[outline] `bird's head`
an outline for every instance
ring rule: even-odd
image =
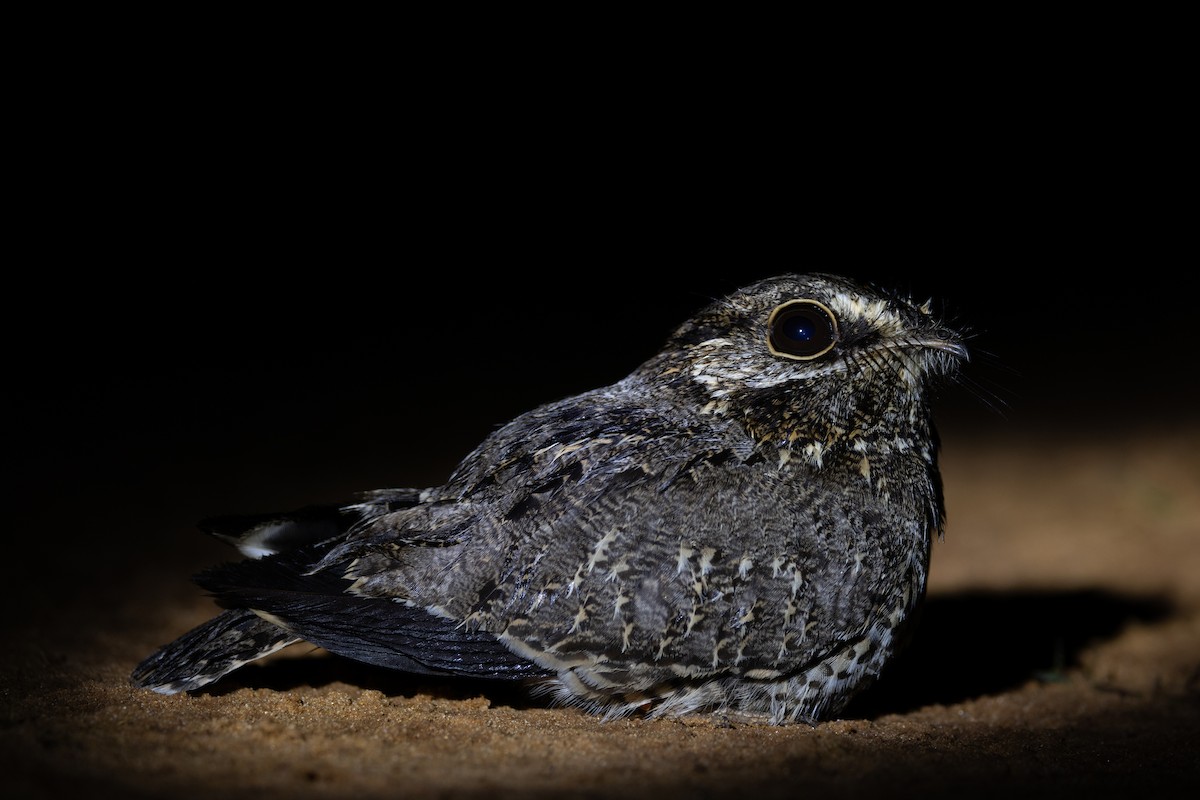
[[[710,305],[676,330],[653,369],[676,387],[689,386],[687,393],[706,412],[736,419],[761,443],[791,449],[816,448],[818,461],[824,449],[847,441],[861,450],[886,438],[891,446],[919,425],[928,433],[927,389],[932,378],[953,376],[967,355],[961,335],[936,319],[927,303],[921,304],[832,275],[787,275],[760,281]]]

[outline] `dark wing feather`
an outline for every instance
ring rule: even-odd
[[[297,641],[294,635],[246,609],[230,609],[197,627],[155,652],[136,667],[129,678],[134,685],[167,694],[193,690],[212,682],[244,664],[261,658]]]
[[[392,600],[345,594],[348,582],[332,571],[307,572],[307,566],[315,561],[321,548],[310,548],[297,553],[300,558],[278,556],[220,566],[197,576],[197,583],[214,594],[219,603],[230,608],[250,609],[270,617],[294,636],[354,660],[407,672],[504,679],[516,679],[547,674],[546,670],[514,654],[490,633],[467,631],[459,623]]]

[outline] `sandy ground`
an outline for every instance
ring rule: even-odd
[[[89,511],[98,543],[54,546],[55,514],[13,584],[0,685],[0,760],[6,797],[96,796],[103,797],[650,797],[951,796],[969,789],[974,796],[1182,796],[1200,777],[1200,428],[1093,436],[980,436],[945,429],[944,470],[950,518],[946,539],[935,546],[929,600],[917,638],[892,671],[839,719],[811,727],[730,726],[715,719],[598,721],[577,710],[548,707],[516,687],[414,678],[367,668],[298,646],[197,695],[166,697],[128,687],[126,674],[150,650],[210,615],[213,605],[185,580],[191,572],[228,554],[196,533],[186,510],[149,507],[134,521],[98,501]],[[137,528],[124,541],[152,535],[163,545],[146,556],[132,544],[100,547],[105,529],[122,524]]]

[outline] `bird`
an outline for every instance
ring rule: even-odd
[[[366,490],[344,505],[311,506],[291,514],[215,517],[200,526],[237,546],[246,557],[209,568],[194,578],[222,609],[216,616],[158,650],[132,670],[131,684],[165,694],[195,691],[254,661],[301,640],[356,661],[416,674],[518,681],[553,704],[577,707],[606,719],[706,714],[773,725],[820,722],[841,712],[907,645],[926,592],[932,543],[944,534],[945,508],[931,400],[969,358],[964,337],[923,302],[853,279],[817,272],[766,277],[713,300],[672,331],[658,352],[614,384],[541,405],[494,429],[437,487]]]

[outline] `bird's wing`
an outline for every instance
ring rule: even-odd
[[[231,609],[248,609],[294,637],[358,661],[408,672],[491,678],[518,679],[548,672],[514,653],[490,634],[463,630],[457,622],[390,599],[361,597],[347,592],[350,582],[331,572],[309,569],[327,545],[299,552],[219,566],[197,576],[197,583],[214,595],[221,604]]]
[[[687,433],[675,431],[675,440],[654,428],[656,415],[645,409],[601,405],[576,425],[534,426],[539,435],[521,436],[501,432],[465,461],[455,480],[439,490],[428,490],[416,505],[377,502],[363,509],[361,522],[347,535],[258,560],[220,566],[200,575],[196,581],[228,608],[250,609],[297,637],[358,660],[409,671],[516,679],[550,671],[503,643],[495,626],[482,625],[477,612],[510,588],[503,586],[529,549],[522,546],[529,523],[562,519],[580,487],[611,497],[648,481],[664,485],[688,465],[682,459],[664,469],[647,469],[642,463],[647,441],[651,450],[678,449]],[[569,517],[562,525],[564,536],[571,536]]]
[[[461,623],[464,631],[490,632],[529,660],[556,671],[603,662],[612,675],[637,665],[662,664],[652,675],[687,668],[711,674],[733,674],[823,654],[824,641],[803,634],[813,614],[834,615],[838,607],[867,602],[857,575],[842,576],[845,552],[824,552],[823,531],[840,529],[834,507],[826,527],[813,522],[813,507],[832,504],[819,484],[807,487],[783,480],[735,424],[648,404],[623,404],[601,396],[571,419],[554,406],[539,410],[501,430],[469,457],[438,495],[420,506],[377,518],[331,552],[321,565],[353,580],[351,591],[363,597],[397,599]],[[835,618],[825,625],[831,636],[849,635]],[[820,597],[813,593],[818,582],[833,587]]]
[[[230,609],[200,625],[149,656],[136,667],[130,677],[132,684],[166,694],[193,690],[208,684],[247,663],[264,657],[297,641],[295,636],[246,609]]]

